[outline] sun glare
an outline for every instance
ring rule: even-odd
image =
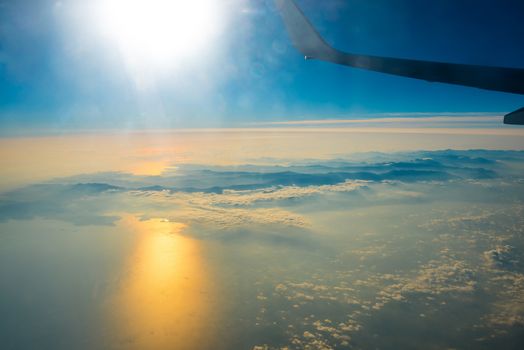
[[[127,59],[133,63],[141,63],[151,65],[160,65],[173,64],[189,58],[193,58],[207,46],[211,44],[215,35],[219,32],[221,24],[221,15],[217,0],[192,0],[188,1],[158,0],[107,0],[100,3],[99,14],[101,27],[105,35],[114,41]]]

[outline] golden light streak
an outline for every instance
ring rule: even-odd
[[[118,293],[111,304],[110,319],[116,324],[122,347],[128,349],[180,349],[211,348],[210,342],[216,335],[212,333],[217,319],[216,300],[213,294],[213,283],[207,267],[202,258],[198,242],[179,233],[186,225],[161,219],[141,221],[131,216],[124,216],[121,223],[127,231],[135,231],[138,236],[136,251],[131,256],[125,268],[126,273]]]
[[[164,171],[170,164],[165,162],[159,161],[153,161],[149,162],[145,161],[147,162],[142,162],[132,166],[128,169],[131,174],[138,175],[147,175],[154,176],[161,175]]]

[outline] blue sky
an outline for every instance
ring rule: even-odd
[[[150,67],[141,73],[129,68],[118,45],[99,33],[97,17],[91,15],[94,7],[78,0],[49,1],[45,0],[0,0],[0,127],[18,129],[58,128],[75,129],[194,127],[232,126],[263,121],[343,118],[373,114],[400,112],[464,113],[469,112],[508,112],[523,106],[524,100],[522,96],[440,84],[434,84],[338,66],[323,62],[305,61],[291,46],[281,20],[272,1],[222,0],[224,23],[220,31],[200,54],[176,66],[160,70]],[[320,1],[298,0],[299,4],[329,42],[342,49],[358,53],[477,64],[524,67],[524,48],[522,44],[524,3],[520,1],[453,1],[423,2],[412,0],[395,1],[333,0]]]

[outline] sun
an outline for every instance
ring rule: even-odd
[[[133,63],[141,63],[151,65],[169,65],[198,55],[206,46],[211,44],[215,35],[219,32],[221,24],[221,13],[218,0],[106,0],[101,2],[98,9],[100,26],[105,36],[109,37],[118,47],[127,60]]]

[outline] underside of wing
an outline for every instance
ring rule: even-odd
[[[308,59],[316,59],[363,69],[429,81],[460,85],[490,90],[519,94],[524,94],[524,69],[438,62],[354,54],[340,51],[327,44],[298,7],[293,0],[275,0],[282,15],[294,46]]]

